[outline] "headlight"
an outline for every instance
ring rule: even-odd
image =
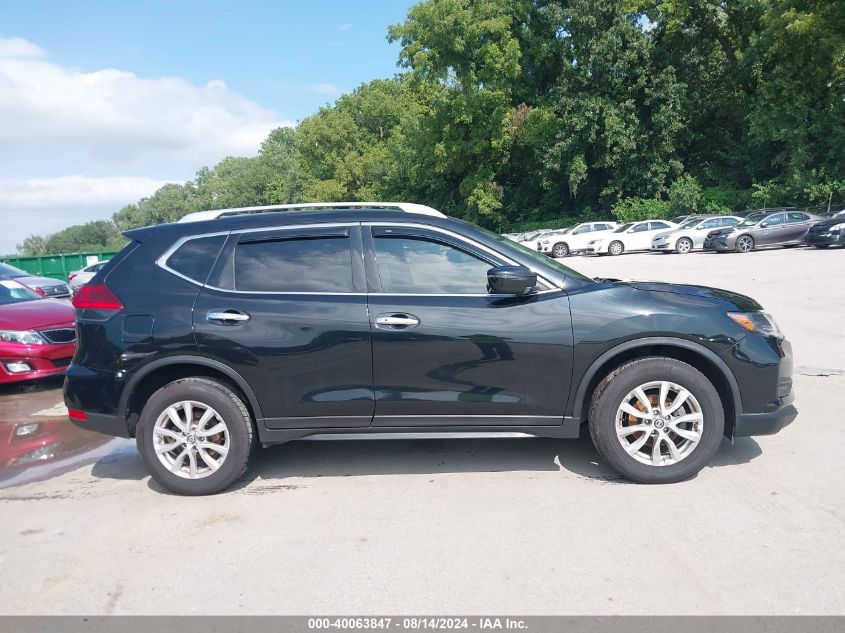
[[[845,231],[845,223],[841,223],[830,227],[829,231],[832,232],[840,232]]]
[[[770,336],[778,338],[784,338],[782,333],[773,317],[768,312],[748,312],[746,313],[728,313],[728,316],[742,327],[751,332],[758,332],[766,336]]]
[[[545,240],[541,240],[542,245],[543,244],[547,244],[550,243],[551,240],[549,239],[543,239]]]
[[[0,330],[0,342],[18,343],[28,345],[43,345],[48,343],[39,333],[31,331]]]

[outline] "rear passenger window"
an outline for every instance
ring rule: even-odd
[[[243,292],[311,292],[344,293],[353,291],[352,260],[349,237],[306,237],[241,243],[236,246],[234,257],[234,270],[235,290]]]
[[[796,223],[803,222],[809,219],[809,216],[799,212],[790,212],[788,215],[788,223]]]
[[[212,266],[226,238],[225,235],[214,236],[189,239],[177,248],[167,259],[166,266],[172,270],[200,284],[205,283]]]

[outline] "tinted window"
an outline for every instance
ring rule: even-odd
[[[378,237],[374,239],[375,256],[383,291],[387,293],[424,294],[482,294],[487,292],[487,273],[492,264],[455,247],[437,241],[406,236],[402,237]]]
[[[166,263],[169,268],[199,283],[205,283],[216,257],[225,240],[225,236],[206,237],[191,239],[185,242],[168,258]]]
[[[704,229],[709,229],[716,228],[722,225],[721,220],[717,219],[713,219],[705,222],[701,224],[699,228]]]
[[[765,219],[767,226],[773,226],[783,224],[785,218],[785,214],[776,214]]]
[[[792,223],[803,222],[809,219],[809,216],[799,212],[789,212],[788,215],[788,222]]]
[[[670,226],[664,222],[651,222],[650,225],[651,230],[662,229],[666,229],[670,228]]]
[[[349,237],[309,237],[241,243],[237,245],[234,256],[235,290],[250,292],[323,292],[336,293],[353,292],[351,249]]]
[[[737,218],[724,218],[720,221],[720,225],[724,227],[730,227],[734,226],[740,222]]]
[[[634,226],[632,230],[634,232],[640,232],[647,231],[649,227],[649,223],[645,222]]]

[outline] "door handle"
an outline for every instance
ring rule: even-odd
[[[401,313],[387,313],[376,316],[376,326],[386,329],[403,329],[415,327],[420,323],[420,319],[412,315]]]
[[[227,310],[225,311],[211,311],[207,313],[207,320],[210,322],[220,322],[233,324],[233,323],[249,321],[250,317],[248,314],[243,313],[233,310]]]

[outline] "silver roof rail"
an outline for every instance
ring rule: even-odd
[[[278,211],[285,210],[337,208],[339,209],[356,208],[383,209],[395,209],[408,213],[419,214],[437,217],[447,217],[443,213],[433,208],[421,204],[402,202],[314,202],[310,203],[288,204],[245,207],[194,212],[187,214],[177,221],[180,223],[204,221],[217,219],[225,216]]]

